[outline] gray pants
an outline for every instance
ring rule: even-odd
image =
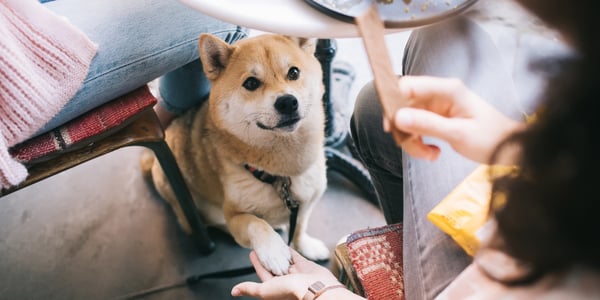
[[[440,292],[471,262],[471,258],[449,237],[427,220],[426,215],[436,205],[478,165],[462,157],[442,141],[430,140],[440,146],[442,153],[439,159],[433,162],[413,159],[396,147],[391,137],[383,132],[381,109],[372,83],[364,87],[359,93],[351,123],[352,138],[359,154],[371,175],[387,222],[391,223],[404,222],[404,260],[405,292],[408,299],[432,299]],[[535,99],[542,86],[541,76],[530,70],[528,62],[543,56],[550,56],[566,49],[554,39],[534,34],[526,34],[516,29],[504,26],[483,25],[467,17],[459,17],[439,24],[413,31],[406,46],[403,63],[403,75],[427,75],[460,78],[466,85],[507,115],[516,119],[522,118],[523,113],[531,113],[535,108]],[[534,51],[522,45],[536,45]],[[525,39],[529,42],[514,42]]]

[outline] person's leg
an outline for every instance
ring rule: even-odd
[[[89,110],[145,84],[158,77],[172,71],[194,74],[190,75],[197,79],[203,71],[197,66],[176,70],[198,59],[198,38],[201,33],[212,33],[229,42],[245,36],[247,32],[235,25],[225,23],[206,16],[176,1],[148,0],[131,0],[127,1],[109,0],[58,0],[43,4],[56,13],[65,17],[87,34],[90,39],[99,45],[98,52],[92,63],[87,78],[79,91],[66,105],[40,132],[54,128]],[[180,90],[190,92],[189,102],[179,107],[196,105],[199,100],[204,99],[208,89],[205,81],[186,80],[178,83]]]
[[[459,78],[472,90],[506,115],[516,120],[523,120],[525,115],[533,114],[537,106],[537,98],[543,87],[543,72],[531,68],[537,61],[566,54],[568,50],[562,43],[551,37],[541,37],[534,32],[524,33],[517,28],[475,21],[471,18],[459,18],[415,32],[409,39],[404,56],[403,67],[404,75],[423,75]],[[415,159],[403,154],[404,204],[404,264],[406,296],[410,299],[432,299],[444,289],[464,268],[471,260],[453,241],[430,222],[426,216],[443,198],[475,168],[476,164],[459,155],[443,142],[438,142],[443,151],[440,159],[434,163]]]
[[[383,131],[382,110],[372,81],[360,90],[356,100],[353,113],[350,122],[350,128],[352,143],[356,153],[368,171],[379,201],[380,207],[388,224],[399,223],[403,221],[403,191],[402,168],[402,152],[396,145],[391,136]]]
[[[210,84],[203,71],[202,65],[200,59],[195,60],[179,68],[160,77],[158,84],[159,102],[155,107],[155,111],[157,114],[161,123],[166,127],[174,117],[181,114],[190,108],[204,102],[207,98],[210,90]]]
[[[389,135],[383,133],[381,109],[373,86],[369,85],[362,90],[358,97],[352,121],[352,135],[358,151],[372,178],[387,221],[393,223],[402,221],[404,225],[404,283],[407,299],[433,299],[471,260],[457,244],[427,220],[426,215],[461,181],[476,167],[475,163],[464,159],[443,142],[431,140],[442,148],[442,154],[436,162],[417,160],[402,154]],[[507,67],[497,46],[488,33],[475,23],[463,18],[457,18],[449,21],[414,31],[407,44],[403,66],[405,75],[426,75],[459,78],[469,87],[509,116],[516,118],[522,118],[522,106],[518,103],[512,71]]]
[[[469,263],[470,259],[459,246],[427,220],[426,215],[442,199],[477,165],[463,158],[442,142],[436,142],[442,148],[442,154],[436,162],[416,160],[403,154],[391,137],[382,130],[382,113],[374,89],[371,85],[364,88],[359,95],[355,108],[353,130],[358,151],[371,175],[377,191],[382,208],[388,222],[403,222],[404,280],[405,293],[408,299],[431,299],[438,293]],[[462,78],[466,81],[481,76],[473,72],[493,70],[492,74],[497,73],[496,67],[473,69],[473,63],[483,63],[486,55],[496,53],[493,44],[479,47],[478,39],[487,37],[478,31],[473,32],[465,22],[456,20],[412,32],[406,48],[403,67],[405,75],[431,75]],[[471,60],[479,54],[484,55],[473,62]],[[475,86],[477,91],[485,88]]]

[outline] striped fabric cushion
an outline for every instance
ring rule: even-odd
[[[30,139],[11,148],[10,152],[13,157],[20,162],[27,164],[31,164],[49,159],[63,152],[79,148],[80,146],[84,146],[95,137],[101,134],[106,134],[113,130],[117,130],[122,128],[133,121],[135,116],[146,109],[152,107],[157,101],[155,97],[151,94],[147,86],[143,86],[133,91],[92,110],[85,114],[49,132]]]
[[[366,229],[355,232],[348,237],[346,243],[348,255],[352,263],[354,269],[364,291],[364,295],[370,300],[376,300],[405,299],[404,292],[403,273],[402,230],[402,224],[398,223],[379,227]]]

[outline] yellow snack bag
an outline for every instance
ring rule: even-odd
[[[458,185],[435,207],[431,210],[427,216],[430,221],[454,239],[469,255],[473,256],[479,247],[479,240],[476,235],[477,231],[487,222],[491,195],[491,178],[508,174],[516,169],[514,166],[488,165],[480,165]]]

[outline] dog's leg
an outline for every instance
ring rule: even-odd
[[[154,164],[155,160],[155,159],[154,155],[151,150],[147,149],[143,149],[140,158],[140,168],[144,179],[150,181],[152,180],[152,168]]]
[[[274,274],[279,275],[287,274],[291,260],[291,254],[289,248],[278,233],[266,221],[251,214],[237,214],[227,219],[227,225],[230,232],[238,244],[244,247],[250,248],[254,250],[263,266]]]
[[[326,245],[320,240],[311,236],[307,232],[308,219],[315,205],[320,198],[320,196],[311,201],[301,204],[298,215],[296,231],[292,240],[293,247],[307,258],[313,260],[324,260],[330,258],[330,252]]]

